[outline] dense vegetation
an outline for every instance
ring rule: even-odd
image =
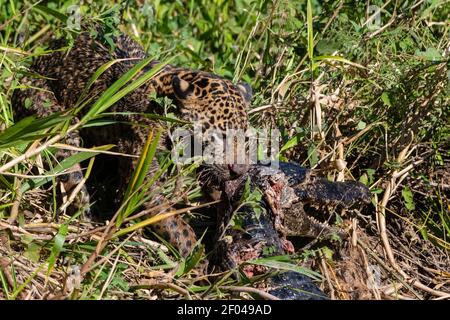
[[[310,268],[321,274],[322,288],[335,299],[369,299],[448,298],[450,293],[450,241],[450,105],[449,101],[450,5],[446,0],[411,1],[403,0],[359,2],[341,0],[317,1],[210,0],[190,1],[80,1],[40,1],[0,0],[0,299],[51,298],[96,299],[113,298],[227,298],[249,284],[222,273],[214,283],[194,282],[192,268],[200,258],[195,254],[184,261],[177,252],[144,233],[145,226],[152,223],[151,218],[138,221],[129,218],[139,214],[131,204],[116,220],[114,237],[105,242],[108,229],[82,220],[79,213],[72,216],[61,214],[56,201],[56,177],[76,162],[84,161],[88,176],[96,176],[91,170],[96,152],[81,150],[71,161],[52,167],[41,165],[55,163],[53,156],[59,140],[49,141],[67,130],[67,119],[59,117],[15,125],[11,97],[34,58],[45,53],[49,39],[60,36],[73,41],[79,31],[79,24],[93,32],[96,24],[104,25],[107,40],[123,31],[141,43],[151,57],[178,65],[210,71],[234,80],[243,80],[251,84],[254,94],[250,115],[252,126],[278,128],[281,132],[281,160],[292,160],[314,169],[332,180],[358,180],[370,187],[373,203],[353,217],[334,213],[330,221],[351,230],[351,238],[334,242],[316,241],[305,248],[298,244],[298,253],[288,265]],[[167,172],[171,178],[149,196],[137,193],[134,203],[161,193],[178,206],[177,214],[188,212],[195,223],[198,201],[203,198],[191,166]],[[184,186],[183,192],[174,192],[181,178]],[[169,170],[168,162],[161,161],[161,173]],[[97,103],[94,115],[104,112]],[[112,96],[102,96],[104,106]],[[150,151],[145,157],[159,157]],[[95,248],[103,248],[98,258]],[[86,273],[82,280],[79,268]]]

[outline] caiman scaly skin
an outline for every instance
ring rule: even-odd
[[[246,264],[249,260],[289,254],[293,252],[293,247],[285,236],[318,237],[326,237],[335,234],[344,235],[340,229],[318,221],[311,216],[305,209],[304,204],[311,204],[319,208],[323,206],[339,206],[347,208],[357,204],[370,202],[370,191],[361,183],[352,181],[342,182],[332,182],[314,175],[311,170],[304,168],[292,163],[281,163],[279,168],[275,168],[259,165],[252,166],[244,175],[234,180],[222,181],[222,196],[224,201],[223,212],[218,214],[218,223],[219,229],[217,241],[218,246],[215,252],[216,264],[222,265],[226,269],[231,269],[240,266],[247,277],[251,278],[255,276],[264,274],[270,269],[258,265]],[[278,273],[270,277],[260,285],[262,289],[282,299],[325,299],[326,297],[309,277],[292,271]],[[244,204],[246,200],[242,197],[244,193],[258,192],[261,196],[258,205]]]

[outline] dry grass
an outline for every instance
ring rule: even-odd
[[[197,2],[189,9],[178,3],[162,3],[156,6],[142,1],[136,6],[122,6],[110,3],[81,7],[83,21],[104,23],[112,35],[120,29],[138,38],[151,56],[162,60],[176,55],[177,64],[211,71],[232,78],[245,80],[251,84],[255,93],[250,114],[253,126],[275,126],[282,132],[283,160],[295,161],[312,168],[334,181],[361,180],[372,191],[372,204],[353,212],[334,212],[330,220],[347,227],[349,238],[337,243],[318,241],[307,247],[298,246],[295,262],[318,271],[324,276],[320,287],[334,299],[450,299],[450,158],[449,43],[448,1],[425,2],[373,1],[374,5],[383,9],[377,26],[364,2],[358,5],[345,1],[330,1],[323,5],[316,1],[275,1],[270,5],[262,1],[230,2],[215,0]],[[113,220],[107,226],[59,212],[56,198],[57,184],[51,180],[65,171],[64,167],[53,172],[46,170],[61,137],[60,130],[54,135],[21,141],[8,141],[0,132],[0,299],[204,299],[255,298],[253,288],[231,277],[233,270],[204,277],[183,269],[186,263],[174,249],[149,233],[145,228],[129,229],[135,218],[148,219],[150,212],[136,211],[117,228]],[[0,8],[0,129],[5,130],[15,123],[10,99],[33,56],[41,54],[52,34],[73,38],[72,29],[49,13],[38,9],[30,1],[9,1]],[[185,214],[195,223],[203,200],[191,166],[171,174],[170,182],[152,191],[153,213]],[[52,7],[65,14],[70,4],[68,0]],[[43,179],[51,183],[29,186],[30,182]],[[82,149],[79,161],[88,159],[88,150]],[[157,204],[161,194],[168,203]],[[306,3],[312,3],[309,20]],[[123,236],[112,237],[125,229]]]

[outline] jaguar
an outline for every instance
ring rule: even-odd
[[[248,125],[247,109],[252,97],[252,88],[245,82],[236,83],[212,73],[167,64],[147,82],[122,98],[108,110],[117,124],[102,127],[86,128],[72,131],[65,136],[65,143],[74,147],[90,147],[106,144],[114,144],[116,152],[139,156],[151,131],[158,124],[145,113],[162,113],[161,107],[154,102],[155,97],[169,97],[176,105],[179,118],[200,127],[203,139],[202,145],[218,143],[217,136],[226,136],[227,130],[246,129]],[[142,46],[126,34],[121,34],[113,39],[112,47],[105,42],[100,33],[94,37],[87,31],[82,31],[71,46],[63,39],[51,41],[48,50],[49,54],[40,55],[32,64],[27,75],[21,81],[21,90],[15,90],[12,98],[16,120],[28,116],[47,117],[53,114],[69,112],[89,85],[89,96],[94,97],[108,89],[113,83],[147,56]],[[172,216],[153,225],[155,232],[161,235],[177,248],[183,256],[188,255],[196,241],[194,230],[180,217]],[[113,194],[108,198],[114,209],[118,208],[123,199],[127,184],[138,163],[135,157],[119,157],[115,168],[116,172],[113,187],[105,190]],[[226,163],[208,165],[228,179],[247,171],[248,164]],[[60,179],[64,189],[67,193],[74,189],[83,178],[81,165],[76,165]],[[83,185],[75,205],[89,210],[91,199],[88,189]],[[56,155],[60,161],[74,154],[74,150],[60,149]],[[160,63],[153,59],[136,77],[148,72]],[[73,120],[74,124],[89,110],[89,106],[82,109]],[[95,72],[108,65],[92,85],[90,82]],[[111,170],[106,174],[111,175]]]

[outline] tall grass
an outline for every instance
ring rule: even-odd
[[[197,286],[188,281],[192,267],[201,259],[195,256],[189,263],[156,244],[139,240],[143,228],[163,217],[178,214],[196,215],[202,195],[193,175],[195,164],[171,172],[169,158],[160,162],[160,171],[146,185],[144,177],[150,162],[165,156],[156,154],[156,146],[160,133],[155,131],[149,139],[126,193],[126,200],[111,229],[101,228],[92,239],[88,236],[77,238],[76,218],[64,216],[53,225],[45,224],[46,233],[36,233],[34,223],[29,223],[30,214],[57,216],[56,178],[77,163],[82,163],[110,150],[111,145],[89,150],[85,149],[59,163],[55,163],[54,154],[65,134],[81,127],[108,125],[103,118],[114,103],[147,81],[167,63],[210,71],[237,81],[244,80],[251,84],[255,95],[249,112],[253,126],[279,128],[282,134],[280,159],[298,162],[317,169],[332,180],[360,180],[370,187],[373,196],[371,205],[359,214],[360,227],[369,236],[382,238],[384,254],[390,256],[389,250],[395,251],[385,263],[395,265],[404,252],[396,252],[389,244],[403,244],[410,237],[427,248],[428,256],[411,251],[422,266],[432,269],[439,266],[427,264],[443,252],[448,255],[450,230],[449,206],[450,114],[448,63],[450,49],[448,19],[450,8],[445,0],[415,2],[411,1],[372,1],[368,4],[345,1],[291,1],[239,0],[124,2],[109,1],[77,5],[77,1],[43,2],[0,0],[0,222],[4,223],[12,215],[17,215],[18,229],[0,225],[0,234],[9,229],[20,250],[8,254],[34,261],[36,267],[26,275],[18,263],[0,271],[0,297],[8,299],[21,298],[24,291],[44,278],[50,287],[38,287],[44,291],[57,286],[51,280],[67,271],[57,263],[64,258],[74,265],[85,266],[86,280],[71,298],[128,297],[129,289],[123,270],[142,275],[143,268],[168,269],[181,262],[189,266],[179,269],[178,275],[189,294],[199,299],[199,292],[208,297],[222,297],[227,294],[218,288],[238,284],[228,274],[211,286]],[[105,25],[107,41],[123,30],[141,43],[149,55],[104,92],[93,98],[88,95],[89,89],[103,72],[117,61],[111,61],[96,71],[72,110],[43,119],[14,119],[11,96],[34,58],[47,52],[47,42],[54,35],[73,41],[78,31],[72,24],[74,8],[79,11],[83,24],[89,28],[97,23]],[[163,216],[132,219],[138,214],[139,203],[152,200],[143,190],[152,189],[171,201],[170,206],[159,208]],[[338,263],[338,248],[328,244],[321,244],[303,253],[303,257],[320,259],[322,268]],[[164,62],[136,79],[137,75],[153,58]],[[186,184],[183,196],[172,195],[180,179]],[[157,187],[152,184],[163,174],[168,175],[167,184]],[[71,125],[71,119],[84,110],[78,125]],[[148,259],[139,258],[133,246],[148,254]],[[386,271],[389,279],[408,279],[399,271],[396,278]],[[147,116],[163,121],[172,118],[151,114]],[[53,195],[42,200],[44,192]],[[99,289],[97,283],[109,284]]]

